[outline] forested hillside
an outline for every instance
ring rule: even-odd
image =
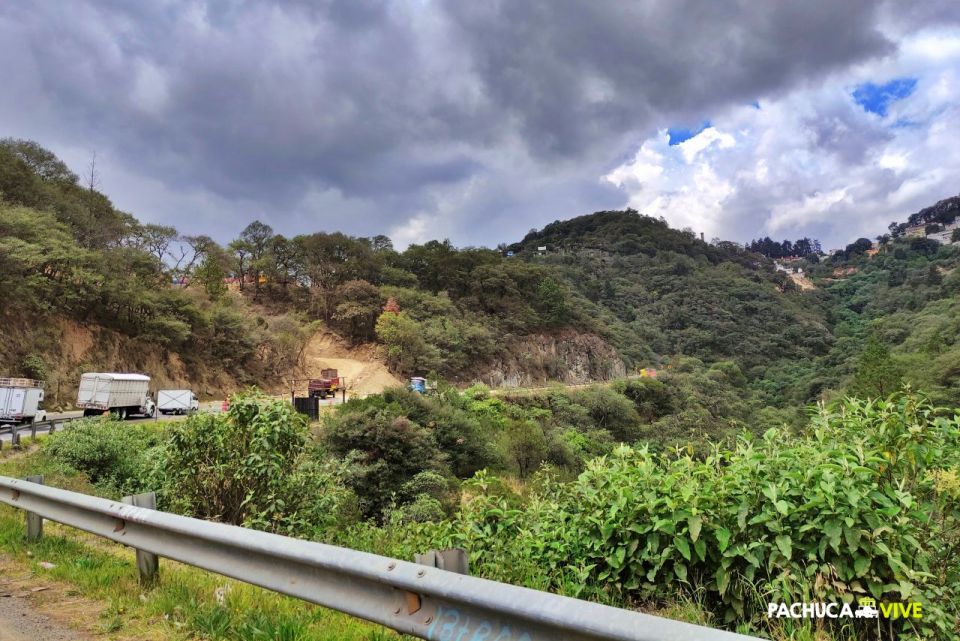
[[[357,238],[320,231],[288,238],[255,220],[226,246],[161,225],[140,223],[134,216],[115,209],[107,197],[86,185],[51,153],[32,142],[6,140],[0,147],[1,239],[4,256],[2,294],[11,303],[2,310],[17,341],[6,341],[1,359],[6,372],[30,374],[45,367],[64,370],[56,353],[66,321],[114,333],[102,339],[118,346],[116,358],[71,365],[144,367],[157,360],[142,354],[176,354],[177,363],[164,365],[188,379],[210,380],[210,368],[228,375],[216,385],[266,383],[290,370],[317,320],[354,343],[378,342],[387,363],[400,375],[435,373],[452,381],[520,384],[551,379],[577,383],[620,376],[636,367],[659,365],[674,357],[693,356],[708,364],[729,359],[752,379],[774,358],[804,358],[825,352],[832,341],[819,310],[796,292],[788,280],[731,243],[708,244],[635,212],[604,212],[547,227],[516,246],[515,256],[493,249],[453,247],[449,242],[433,241],[395,252],[388,237]],[[542,257],[534,249],[545,242],[549,249]]]
[[[116,210],[106,195],[80,184],[77,176],[52,154],[32,142],[5,140],[0,142],[0,297],[5,303],[0,309],[3,340],[0,344],[0,369],[3,375],[24,375],[73,386],[80,370],[107,367],[150,370],[162,379],[196,382],[200,389],[231,389],[282,373],[296,361],[300,347],[309,335],[308,320],[296,314],[282,312],[268,318],[252,309],[242,298],[226,296],[220,275],[208,289],[171,287],[171,273],[211,271],[219,250],[209,238],[181,236],[162,226],[139,223],[132,215]],[[174,266],[169,261],[173,241],[177,239],[184,252]]]
[[[551,266],[584,300],[582,306],[632,366],[654,363],[666,356],[692,356],[708,362],[732,359],[751,377],[762,375],[764,366],[779,357],[802,359],[826,352],[832,340],[820,306],[802,294],[784,274],[774,272],[765,259],[730,242],[705,243],[689,232],[670,229],[666,223],[631,211],[603,212],[553,224],[530,234],[514,247],[518,257],[533,264]]]
[[[227,392],[251,383],[276,384],[295,366],[306,342],[319,326],[338,333],[349,343],[379,344],[381,357],[398,375],[436,375],[455,383],[526,384],[555,380],[571,383],[617,378],[647,366],[677,378],[669,388],[688,425],[744,425],[763,410],[792,421],[809,401],[872,385],[882,394],[907,381],[945,400],[957,401],[957,251],[927,238],[883,236],[881,250],[867,252],[872,242],[862,238],[828,260],[809,253],[801,262],[818,287],[804,292],[765,255],[726,241],[707,242],[633,210],[595,213],[533,230],[521,242],[496,249],[455,247],[443,240],[395,251],[388,237],[361,238],[321,231],[288,238],[255,220],[226,245],[160,225],[139,223],[133,215],[117,210],[106,196],[84,184],[54,155],[32,142],[5,139],[0,146],[0,292],[7,338],[0,349],[0,365],[5,373],[72,378],[83,367],[160,368],[156,374]],[[947,222],[954,198],[913,215]],[[750,246],[763,247],[816,248],[810,238],[781,244],[765,239]],[[719,386],[708,398],[695,399],[699,376]],[[83,350],[64,338],[82,335]],[[882,375],[866,373],[882,361]]]

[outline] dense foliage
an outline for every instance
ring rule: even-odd
[[[404,558],[424,549],[459,545],[469,549],[474,574],[609,603],[659,607],[688,598],[715,625],[794,638],[814,622],[767,620],[766,604],[771,601],[851,601],[866,595],[882,600],[922,602],[925,618],[894,621],[872,631],[849,621],[833,631],[840,638],[896,638],[903,632],[922,638],[954,638],[960,582],[960,417],[910,393],[870,402],[851,399],[817,409],[803,433],[775,427],[758,436],[745,431],[733,442],[655,451],[647,445],[612,445],[610,431],[625,429],[658,403],[649,389],[624,391],[648,402],[636,404],[614,391],[591,390],[592,395],[516,403],[490,397],[479,388],[466,395],[447,389],[443,403],[398,391],[347,407],[327,425],[321,441],[310,447],[303,422],[284,404],[255,394],[236,397],[228,415],[189,418],[164,435],[132,431],[120,438],[127,447],[97,458],[93,444],[108,446],[123,424],[91,420],[53,438],[46,448],[53,457],[90,474],[106,490],[138,490],[137,482],[160,489],[165,509],[348,545]],[[525,470],[507,461],[514,448],[484,449],[500,435],[519,437],[531,426],[546,440],[559,415],[580,416],[587,440],[606,454],[584,453],[561,465],[534,463],[525,484],[508,481]],[[471,463],[486,460],[485,470]]]
[[[734,360],[748,373],[778,357],[801,359],[825,352],[832,341],[819,309],[809,304],[789,279],[767,267],[763,258],[728,242],[705,243],[689,232],[672,230],[664,221],[630,212],[604,212],[553,223],[531,233],[514,248],[518,256],[531,263],[553,267],[580,296],[579,308],[594,322],[595,330],[609,340],[630,365],[645,366],[666,355],[689,355],[707,361]],[[547,247],[542,256],[537,247]]]
[[[103,194],[79,185],[76,177],[58,159],[32,142],[0,140],[0,296],[5,301],[0,313],[0,323],[11,332],[19,330],[18,340],[0,343],[0,367],[4,375],[29,374],[29,360],[37,352],[50,351],[57,342],[48,336],[58,321],[71,320],[81,324],[95,324],[134,339],[140,345],[180,353],[187,366],[195,370],[212,360],[242,381],[253,381],[286,370],[294,364],[309,333],[305,323],[295,315],[283,315],[269,321],[257,317],[242,300],[171,286],[171,281],[201,265],[210,268],[222,253],[208,237],[180,237],[173,228],[141,224],[128,214],[116,210]]]
[[[906,238],[888,241],[876,255],[838,256],[810,268],[809,273],[819,288],[810,301],[824,307],[835,340],[827,353],[809,360],[784,359],[766,368],[763,377],[752,382],[767,405],[799,405],[820,397],[833,397],[845,390],[871,396],[884,395],[906,383],[925,391],[937,402],[952,406],[960,406],[960,270],[960,247],[943,245],[925,238]]]

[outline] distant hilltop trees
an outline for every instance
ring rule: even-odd
[[[924,235],[937,232],[947,226],[952,226],[960,215],[960,195],[944,199],[909,216],[905,223],[892,222],[888,228],[892,237],[897,238],[904,235]]]
[[[818,240],[805,237],[792,242],[786,239],[781,242],[775,241],[768,237],[751,241],[746,247],[750,251],[761,254],[772,259],[778,259],[796,257],[805,257],[812,254],[818,256],[822,255],[822,247]]]

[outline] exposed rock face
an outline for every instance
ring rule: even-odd
[[[625,375],[625,365],[613,348],[598,336],[568,330],[550,334],[537,334],[520,338],[514,344],[509,357],[496,360],[480,368],[476,378],[492,387],[521,387],[556,381],[572,384],[614,379]]]

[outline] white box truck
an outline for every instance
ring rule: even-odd
[[[23,378],[0,378],[0,425],[16,424],[17,425],[46,420],[47,416],[42,407],[44,398],[43,381]]]
[[[192,390],[186,389],[179,389],[177,390],[159,390],[157,394],[157,409],[162,414],[183,414],[192,413],[199,410],[199,402],[197,397],[193,394]]]
[[[155,407],[149,391],[150,377],[142,374],[128,373],[84,373],[81,378],[76,406],[84,411],[84,416],[92,416],[110,412],[122,420],[132,415],[153,416]]]

